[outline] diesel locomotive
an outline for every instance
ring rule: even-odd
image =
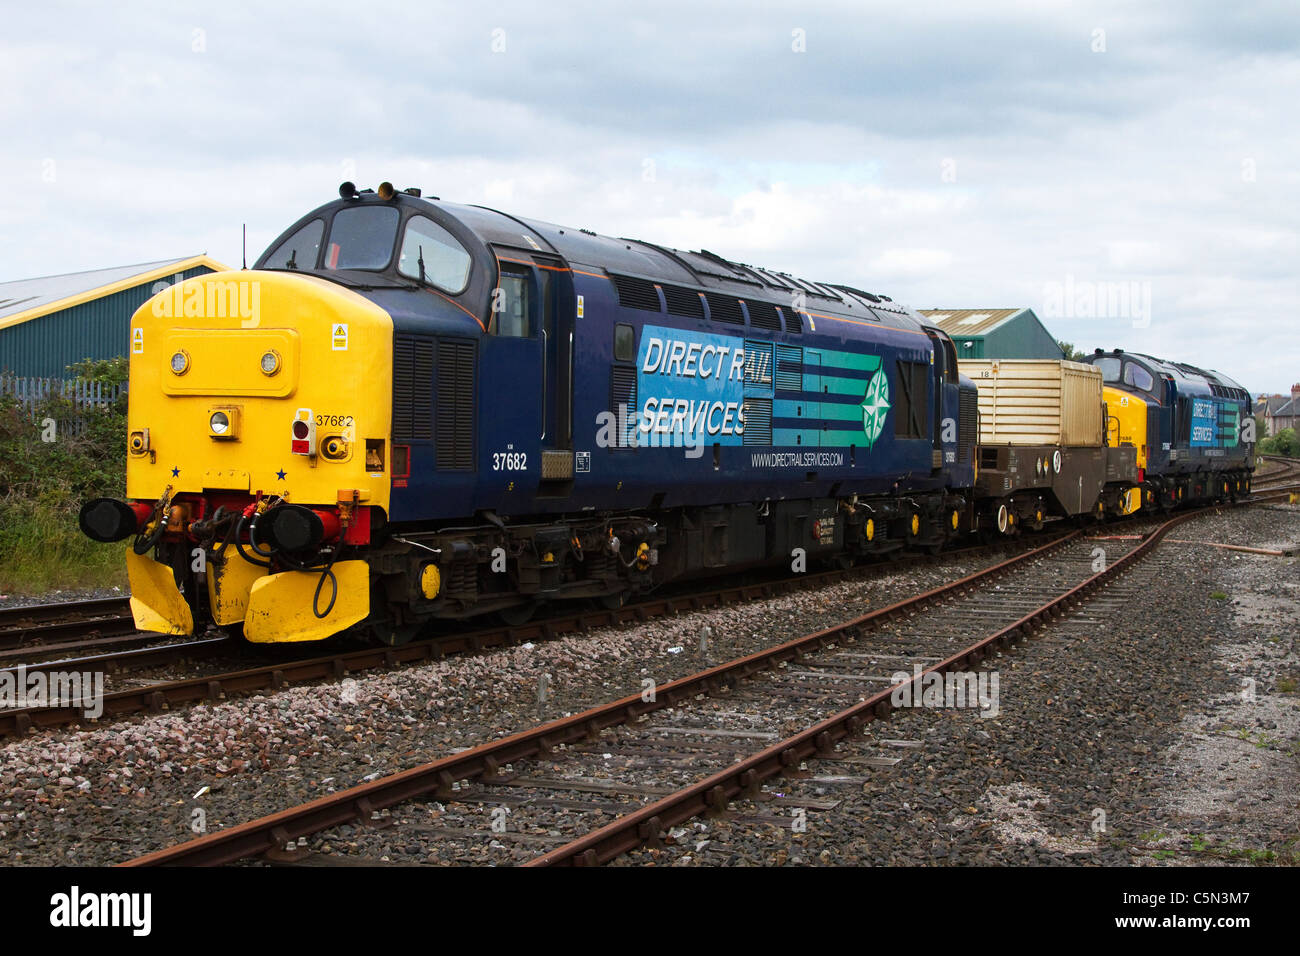
[[[1145,507],[1165,510],[1185,501],[1232,497],[1249,492],[1254,459],[1254,426],[1251,396],[1247,390],[1221,373],[1117,349],[1109,352],[1099,349],[1083,360],[1102,369],[1108,413],[1108,442],[1133,446],[1137,453],[1138,480]]]
[[[669,580],[781,562],[851,561],[904,548],[933,549],[972,531],[1010,532],[1048,516],[1120,511],[1138,480],[1133,420],[1121,418],[1109,456],[1125,451],[1073,493],[1072,449],[1041,449],[1043,462],[1064,451],[1071,494],[1052,494],[1062,468],[1017,469],[993,486],[978,482],[979,397],[945,334],[887,296],[630,239],[616,239],[381,185],[375,192],[344,183],[339,198],[307,214],[276,239],[251,270],[204,275],[159,293],[132,318],[126,500],[96,499],[81,509],[81,528],[98,541],[132,540],[126,554],[136,624],[144,629],[183,634],[215,623],[256,642],[312,641],[348,631],[392,644],[409,640],[430,622],[494,613],[520,623],[547,601],[587,598],[611,607]],[[1147,488],[1163,458],[1147,454]]]

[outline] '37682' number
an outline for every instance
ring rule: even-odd
[[[505,453],[493,453],[493,471],[522,471],[527,469],[526,453],[520,452],[509,452]]]

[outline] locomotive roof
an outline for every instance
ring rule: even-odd
[[[1234,380],[1213,370],[1207,370],[1185,363],[1173,362],[1142,353],[1130,352],[1102,352],[1086,357],[1090,360],[1111,357],[1125,357],[1137,359],[1146,364],[1154,371],[1167,375],[1179,382],[1240,389],[1246,391]]]
[[[333,215],[336,210],[361,203],[392,205],[434,216],[455,233],[466,231],[483,244],[530,254],[555,254],[576,269],[607,275],[616,282],[622,277],[727,294],[753,301],[766,301],[789,308],[795,295],[804,297],[799,308],[816,315],[820,313],[916,331],[934,325],[918,313],[883,296],[845,285],[810,281],[784,272],[733,262],[707,250],[681,251],[640,240],[602,236],[590,231],[516,216],[483,206],[461,204],[399,192],[387,200],[366,189],[349,198],[336,200],[308,213],[276,239],[261,258],[310,219]],[[347,282],[347,277],[330,272],[329,278]]]
[[[657,282],[729,291],[739,297],[766,299],[789,305],[792,295],[803,294],[808,310],[894,323],[900,319],[928,326],[918,314],[882,295],[870,293],[846,285],[815,282],[786,273],[731,261],[707,250],[683,251],[641,240],[603,236],[594,232],[511,215],[488,207],[437,201],[437,205],[456,217],[486,242],[530,251],[534,242],[541,242],[574,266],[602,269],[607,273],[647,279]]]

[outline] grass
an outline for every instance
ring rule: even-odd
[[[1210,596],[1212,599],[1222,601],[1227,599],[1228,595],[1226,593],[1219,591],[1215,591],[1217,592],[1212,592]]]
[[[1225,845],[1215,844],[1202,833],[1182,838],[1187,845],[1167,847],[1154,850],[1151,855],[1153,859],[1160,861],[1171,859],[1182,853],[1212,859],[1242,861],[1257,865],[1270,864],[1293,865],[1300,860],[1297,843],[1300,838],[1293,837],[1284,841],[1279,849]],[[1144,842],[1154,842],[1153,837],[1162,838],[1166,835],[1152,831],[1138,838]]]
[[[1282,693],[1290,693],[1296,691],[1297,687],[1297,682],[1295,678],[1279,678],[1277,685],[1277,690]]]
[[[40,595],[57,589],[126,587],[126,578],[123,546],[97,543],[84,536],[79,530],[75,512],[51,502],[10,497],[0,502],[0,594]]]

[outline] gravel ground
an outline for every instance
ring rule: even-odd
[[[1002,674],[1001,713],[987,720],[966,711],[918,710],[878,725],[831,760],[808,763],[805,777],[771,783],[760,800],[737,802],[728,817],[696,821],[674,832],[674,846],[631,854],[622,864],[943,863],[1167,863],[1282,858],[1295,854],[1297,716],[1300,704],[1287,681],[1300,676],[1295,626],[1297,560],[1250,556],[1192,545],[1170,545],[1129,576],[1160,592],[1159,602],[1135,597],[1119,614],[1126,627],[1087,625],[1088,610],[993,663]],[[46,732],[0,749],[0,861],[36,864],[115,862],[187,838],[195,828],[227,826],[535,724],[539,675],[552,677],[546,719],[637,691],[645,675],[661,683],[700,668],[699,637],[709,628],[709,660],[715,662],[779,642],[971,572],[975,566],[950,560],[943,565],[727,609],[713,610],[319,686],[304,687],[72,732]],[[1260,508],[1183,525],[1176,536],[1278,548],[1300,542],[1300,508]],[[1254,710],[1239,707],[1245,675],[1256,680]]]
[[[1300,699],[1294,686],[1300,672],[1298,560],[1237,554],[1199,545],[1167,545],[1125,578],[1143,585],[1102,627],[1090,626],[1089,607],[991,663],[1001,673],[1001,713],[991,720],[958,710],[911,710],[840,746],[836,759],[807,762],[802,777],[770,782],[759,800],[737,801],[725,817],[696,820],[674,832],[672,845],[630,853],[623,865],[940,864],[1180,865],[1265,862],[1300,863]],[[1255,546],[1294,547],[1300,540],[1300,509],[1286,506],[1200,519],[1177,529],[1176,537]],[[1254,701],[1242,699],[1245,677],[1254,680]]]
[[[119,587],[94,589],[75,589],[57,590],[38,595],[24,595],[0,593],[0,610],[41,605],[125,597],[129,596],[129,591]]]
[[[973,572],[976,564],[951,559],[933,566],[739,606],[706,611],[439,662],[322,685],[305,686],[80,730],[46,731],[0,748],[0,849],[0,862],[40,864],[115,862],[189,838],[195,826],[213,829],[238,823],[534,725],[539,717],[537,694],[541,674],[549,674],[551,694],[542,716],[548,719],[640,691],[643,676],[661,683],[693,672],[707,661],[718,662],[778,643]],[[699,654],[699,640],[708,628],[708,657]]]

